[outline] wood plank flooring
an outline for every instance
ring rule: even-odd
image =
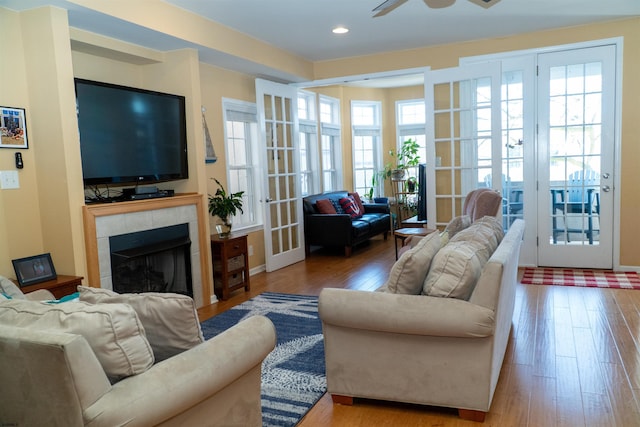
[[[640,426],[640,290],[631,290],[523,285],[519,284],[510,341],[491,409],[483,424],[459,419],[455,410],[357,399],[353,406],[334,405],[328,395],[324,396],[301,421],[298,427],[343,426],[515,426],[547,427],[552,426],[614,426],[627,427]],[[326,287],[373,290],[384,283],[395,260],[393,239],[384,240],[380,237],[354,250],[352,258],[343,258],[341,250],[315,252],[305,261],[272,273],[261,273],[251,277],[251,292],[236,291],[230,299],[198,310],[202,321],[265,291],[317,295]]]

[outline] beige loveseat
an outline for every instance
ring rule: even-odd
[[[483,266],[466,299],[464,292],[453,297],[434,290],[446,280],[445,274],[434,272],[437,257],[452,260],[454,253],[465,253],[464,243],[454,237],[441,249],[437,234],[417,253],[410,251],[398,260],[390,275],[390,280],[399,278],[411,268],[407,259],[414,261],[412,275],[416,275],[415,266],[426,264],[426,271],[419,295],[407,294],[413,287],[395,283],[393,291],[402,293],[356,291],[343,289],[323,289],[319,299],[319,313],[322,320],[325,344],[327,387],[335,403],[351,404],[356,397],[456,408],[461,417],[481,421],[490,408],[506,349],[513,315],[519,251],[524,229],[524,221],[516,220]],[[429,288],[437,296],[423,295],[424,288]],[[476,263],[468,258],[456,266]],[[472,235],[475,223],[465,232]],[[454,250],[445,250],[449,244]],[[400,265],[406,270],[398,272]],[[428,276],[435,276],[431,282]]]
[[[185,324],[196,321],[198,316],[190,316],[192,300],[184,296],[152,296],[161,304],[139,303],[140,316],[134,311],[137,301],[92,304],[85,302],[67,302],[52,304],[19,298],[6,299],[0,295],[0,425],[33,426],[149,426],[156,425],[179,426],[261,426],[261,362],[275,346],[275,329],[270,320],[262,316],[251,317],[208,341],[202,342],[199,324],[190,333],[185,331]],[[154,317],[166,322],[169,328],[175,327],[188,337],[175,336],[158,342],[158,334],[145,334],[153,328],[152,321]],[[179,308],[180,316],[157,315],[157,307],[170,305]],[[98,298],[112,298],[109,294]],[[179,347],[190,347],[182,352]]]

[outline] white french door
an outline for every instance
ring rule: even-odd
[[[302,202],[300,186],[299,171],[297,108],[297,88],[258,79],[256,79],[256,96],[263,149],[261,154],[264,171],[264,231],[266,270],[273,271],[305,259],[304,244]]]
[[[614,163],[615,76],[616,46],[611,45],[548,53],[538,55],[538,204],[538,264],[542,266],[604,268],[613,268]]]
[[[464,199],[471,190],[485,186],[487,179],[492,180],[492,187],[501,192],[501,179],[491,179],[501,176],[501,85],[501,69],[499,63],[493,62],[425,72],[426,133],[427,137],[427,164],[428,224],[430,228],[443,227],[455,216],[461,215]]]

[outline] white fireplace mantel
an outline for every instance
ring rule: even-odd
[[[195,303],[198,308],[213,302],[212,284],[210,270],[210,240],[206,232],[203,200],[203,196],[198,194],[183,194],[172,197],[104,204],[88,205],[83,207],[84,221],[84,231],[87,260],[87,273],[89,286],[112,289],[109,238],[111,236],[153,229],[172,225],[188,223],[191,245],[192,282]]]

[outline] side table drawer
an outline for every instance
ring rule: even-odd
[[[233,257],[227,260],[227,271],[231,271],[241,269],[243,269],[245,265],[244,255],[242,254]],[[223,260],[217,260],[213,262],[214,271],[222,271],[222,266]]]
[[[238,241],[229,243],[226,248],[227,250],[227,254],[229,258],[237,257],[237,256],[245,254],[247,251],[246,244],[246,240],[244,241]]]

